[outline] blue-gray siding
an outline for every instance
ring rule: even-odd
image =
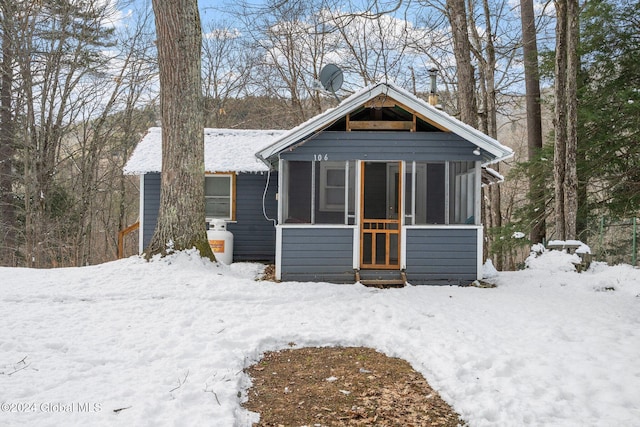
[[[473,228],[466,229],[452,228],[424,229],[412,229],[407,229],[406,238],[406,273],[409,282],[413,284],[444,283],[469,283],[477,279],[478,246],[477,241],[478,230]]]
[[[353,260],[353,229],[347,228],[330,228],[326,227],[318,228],[292,228],[282,228],[281,279],[285,281],[323,281],[339,283],[353,283],[354,279]]]
[[[267,179],[267,174],[257,174],[247,173],[238,175],[236,181],[236,223],[231,223],[226,227],[234,234],[234,246],[233,255],[234,261],[275,261],[275,228],[272,222],[264,218],[262,207],[262,199]],[[144,181],[143,243],[145,248],[150,241],[156,225],[159,206],[161,177],[159,173],[145,174]],[[277,185],[277,173],[272,173],[265,199],[266,214],[270,218],[277,218],[277,203],[276,199]]]
[[[262,199],[268,175],[264,174],[238,174],[236,181],[236,222],[227,225],[227,229],[234,234],[234,261],[275,261],[275,228],[273,222],[269,221],[264,217],[262,207]],[[277,188],[277,173],[272,173],[267,193],[265,197],[265,205],[267,217],[271,219],[277,218],[277,202],[276,198]]]
[[[160,204],[160,181],[161,183],[160,173],[151,173],[144,175],[143,194],[144,202],[142,215],[143,219],[143,228],[142,233],[143,245],[143,249],[146,249],[150,241],[156,227],[158,212]]]
[[[476,146],[455,134],[443,132],[346,132],[327,131],[316,135],[294,149],[281,153],[281,157],[286,160],[313,160],[314,155],[328,155],[327,160],[384,160],[449,161],[472,161],[483,160],[478,156],[474,155],[473,151]]]

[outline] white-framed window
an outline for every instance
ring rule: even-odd
[[[343,212],[345,208],[345,187],[346,183],[345,168],[345,162],[320,162],[320,186],[319,191],[320,207],[320,211],[333,212]]]
[[[231,173],[218,173],[205,176],[205,214],[206,218],[216,218],[230,220],[235,220],[235,174]]]

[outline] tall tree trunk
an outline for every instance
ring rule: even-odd
[[[537,44],[534,9],[532,0],[520,0],[525,82],[526,94],[528,160],[531,162],[538,154],[542,147],[541,103]],[[532,243],[541,243],[545,237],[545,219],[544,188],[541,184],[543,177],[531,176],[529,182],[529,192],[531,201],[537,208],[539,215],[534,220],[530,233],[530,239]]]
[[[205,181],[204,158],[204,124],[202,107],[201,76],[201,27],[197,0],[152,0],[156,25],[160,86],[160,102],[162,126],[162,173],[160,205],[156,229],[146,252],[147,257],[157,253],[166,254],[168,250],[181,250],[196,247],[202,256],[214,258],[206,236],[204,186]]]
[[[458,99],[458,106],[461,121],[474,127],[477,127],[477,113],[475,93],[475,85],[474,70],[471,61],[471,49],[467,21],[466,9],[464,0],[446,0],[446,9],[452,29],[457,73]]]
[[[2,1],[0,5],[0,9],[3,19],[0,30],[2,34],[2,59],[0,71],[0,265],[13,265],[16,248],[16,219],[13,186],[13,161],[15,148],[14,131],[12,116],[13,53],[12,34],[13,34],[12,21],[13,13],[10,2]]]
[[[556,51],[555,74],[555,140],[554,167],[556,236],[561,239],[576,239],[577,199],[577,171],[576,167],[577,145],[577,79],[578,61],[577,48],[579,34],[578,23],[578,17],[579,9],[577,0],[556,0]]]
[[[567,106],[566,102],[567,68],[567,0],[555,0],[556,16],[556,47],[555,70],[555,109],[554,126],[555,130],[554,151],[554,175],[555,199],[554,204],[555,234],[558,239],[566,239],[565,216],[565,205],[564,201],[565,193],[565,168],[567,132]]]
[[[567,0],[567,80],[566,84],[567,124],[566,159],[564,189],[565,239],[576,239],[578,207],[577,149],[578,140],[577,135],[577,85],[579,62],[578,52],[579,30],[578,24],[579,16],[579,7],[578,0]]]

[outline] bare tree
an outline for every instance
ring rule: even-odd
[[[101,52],[110,45],[112,29],[104,24],[113,12],[109,4],[101,1],[83,2],[13,2],[13,46],[15,77],[13,107],[16,126],[15,139],[21,143],[15,146],[20,181],[13,186],[20,190],[21,210],[24,220],[24,227],[19,237],[24,246],[22,255],[31,266],[67,265],[72,261],[68,239],[77,223],[70,213],[74,196],[59,178],[61,151],[69,130],[75,126],[80,113],[89,101],[79,94],[89,89],[85,86],[89,79],[101,73],[109,60]]]
[[[201,55],[202,33],[197,0],[152,0],[156,26],[159,70],[160,74],[160,105],[163,129],[162,136],[162,175],[160,205],[156,229],[146,250],[147,258],[158,253],[165,254],[169,251],[196,248],[203,257],[215,258],[206,238],[204,188],[205,179],[204,160],[204,134],[202,102]]]
[[[94,84],[88,84],[78,96],[84,99],[85,105],[82,112],[82,118],[70,130],[68,138],[74,144],[63,144],[63,151],[66,155],[60,160],[69,167],[68,173],[71,189],[76,198],[73,208],[76,225],[71,242],[76,266],[113,259],[116,254],[118,231],[125,227],[125,218],[132,212],[124,207],[124,201],[132,198],[127,193],[130,186],[126,185],[128,177],[122,176],[122,168],[134,145],[150,124],[149,120],[144,120],[144,113],[135,111],[142,95],[153,93],[149,87],[157,75],[154,61],[150,60],[153,45],[150,36],[149,21],[153,18],[149,12],[139,12],[137,21],[125,27],[117,34],[119,50],[113,53],[110,70],[90,77]],[[103,73],[112,76],[111,82],[105,85]],[[100,240],[107,238],[102,245]]]
[[[228,111],[230,107],[229,100],[244,95],[249,80],[252,67],[256,61],[252,51],[243,47],[242,38],[239,30],[227,24],[212,21],[208,26],[203,39],[203,50],[202,61],[205,125],[213,127],[232,127],[240,125],[234,122],[234,116],[231,111]]]
[[[474,71],[471,59],[471,47],[469,36],[467,12],[464,0],[446,0],[446,11],[451,25],[456,66],[458,108],[461,121],[474,127],[477,127],[477,109],[475,93],[475,82]]]
[[[13,190],[14,178],[14,155],[15,151],[14,130],[14,122],[12,104],[12,97],[14,49],[12,38],[12,34],[14,34],[13,23],[14,10],[12,1],[0,0],[0,10],[1,18],[0,23],[2,35],[1,44],[2,59],[0,71],[0,263],[13,266],[16,249],[16,209]]]

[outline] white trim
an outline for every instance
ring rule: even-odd
[[[405,199],[406,191],[405,187],[406,167],[406,161],[400,161],[400,170],[398,174],[398,178],[400,181],[400,185],[397,191],[400,193],[396,196],[400,198],[400,201],[397,214],[398,218],[400,227],[405,226]]]
[[[357,228],[357,225],[337,224],[302,224],[299,223],[295,224],[282,224],[278,227],[285,228],[312,228],[310,229],[319,228],[325,228],[329,229],[333,228],[338,229],[344,229]]]
[[[446,161],[445,164],[445,208],[444,206],[445,214],[445,223],[446,225],[450,224],[450,217],[451,213],[450,208],[450,200],[451,196],[450,191],[450,161]]]
[[[362,168],[364,164],[365,160],[356,160],[355,163],[356,168],[355,183],[355,198],[354,202],[355,224],[356,226],[360,227],[361,223],[361,207],[362,187],[363,183],[361,182],[362,174]]]
[[[344,223],[348,225],[349,201],[349,183],[350,185],[349,178],[350,169],[349,166],[349,160],[345,161],[345,180],[344,203]],[[323,192],[321,195],[322,196]]]
[[[462,224],[453,224],[449,225],[441,224],[431,224],[429,225],[416,225],[406,226],[403,228],[410,229],[482,229],[482,225]]]
[[[400,240],[398,249],[399,253],[399,264],[400,270],[406,270],[406,234],[404,230],[405,220],[406,178],[406,161],[400,161],[400,170],[398,176],[400,183],[397,197],[401,198],[397,214],[399,222],[399,238]]]
[[[474,219],[474,224],[480,224],[481,220],[481,209],[482,197],[481,184],[482,186],[481,166],[479,161],[475,161],[475,186],[474,190],[475,196]]]
[[[476,275],[478,280],[483,278],[482,274],[483,258],[483,226],[478,227],[477,236],[477,273]]]
[[[400,240],[401,238],[400,247],[400,270],[406,270],[407,258],[406,242],[407,236],[407,227],[401,227],[400,234]]]
[[[360,267],[360,232],[359,227],[353,225],[353,247],[352,254],[353,252],[352,266],[354,270],[359,269]]]
[[[142,254],[144,250],[144,180],[145,174],[140,174],[139,199],[139,233],[138,231],[139,240],[138,244],[139,248],[139,254]]]
[[[312,224],[315,224],[315,212],[316,206],[315,202],[316,176],[316,163],[314,160],[311,164],[311,206],[310,219]],[[289,192],[286,193],[289,194]]]
[[[279,225],[275,227],[276,231],[276,240],[275,244],[276,246],[275,259],[275,276],[276,280],[281,280],[281,273],[282,251],[282,226]]]
[[[412,160],[412,170],[411,174],[412,184],[412,188],[411,197],[412,201],[411,220],[412,220],[410,225],[416,225],[416,200],[417,168],[417,162]]]

